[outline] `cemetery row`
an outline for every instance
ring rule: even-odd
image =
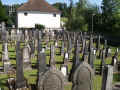
[[[119,53],[119,49],[112,48],[107,44],[107,40],[104,40],[103,36],[89,34],[85,32],[74,32],[60,31],[56,31],[46,32],[38,30],[19,30],[13,29],[9,32],[4,28],[5,29],[0,32],[1,36],[0,38],[2,47],[1,47],[0,76],[0,80],[1,88],[7,87],[10,90],[119,90],[119,83],[117,84],[112,82],[117,82],[120,69]],[[5,83],[3,85],[3,80]],[[6,76],[7,78],[4,77]],[[101,79],[102,76],[102,81]],[[4,89],[7,90],[6,88]]]

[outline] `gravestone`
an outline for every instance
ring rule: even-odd
[[[80,48],[78,44],[78,40],[77,39],[75,48],[74,52],[73,63],[73,68],[75,69],[80,63],[80,52],[79,54]]]
[[[79,66],[80,62],[80,52],[79,54],[80,49],[78,45],[78,39],[76,42],[74,53],[73,62],[71,71],[69,76],[69,80],[72,81],[73,77],[73,75],[77,67]]]
[[[38,53],[42,51],[42,43],[40,39],[38,39]]]
[[[62,63],[67,64],[67,63],[69,59],[69,55],[67,51],[64,55],[64,62]]]
[[[51,68],[50,67],[50,71],[49,69],[44,75],[43,74],[40,80],[38,90],[64,90],[64,77],[62,73],[61,72]]]
[[[3,43],[2,51],[3,49],[2,54],[2,61],[5,62],[3,61],[8,61],[9,60],[8,49],[8,44],[7,43]]]
[[[98,37],[96,47],[99,52],[100,49],[100,44],[101,36],[99,34]]]
[[[94,68],[94,49],[92,48],[90,49],[89,58],[89,63],[92,68]]]
[[[2,54],[2,58],[4,70],[5,74],[6,73],[10,70],[10,64],[11,66],[9,59],[8,48],[8,44],[7,43],[3,43],[3,45],[2,50],[3,48]]]
[[[68,50],[67,50],[69,54],[70,56],[72,52],[72,42],[70,36],[68,39]]]
[[[4,61],[3,66],[4,64],[3,68],[4,66],[4,72],[7,73],[10,69],[10,65],[11,65],[10,61]]]
[[[29,37],[28,30],[25,30],[25,42],[28,42],[29,41]]]
[[[14,41],[16,40],[16,30],[15,29],[11,29],[11,40]]]
[[[20,49],[20,42],[17,42],[16,49],[16,87],[17,89],[22,88],[24,88],[26,85],[25,78],[24,80],[23,68],[23,64],[22,53]]]
[[[30,55],[29,49],[26,45],[23,49],[22,57],[23,61],[23,66],[25,70],[30,70],[31,68]]]
[[[81,50],[82,54],[83,54],[85,50],[86,42],[85,36],[84,38],[83,36],[82,47],[82,52]]]
[[[72,90],[93,90],[93,84],[94,72],[90,66],[87,62],[82,62],[78,67],[75,72],[73,78],[73,85]]]
[[[38,67],[39,75],[41,73],[45,73],[47,69],[46,61],[46,57],[45,53],[41,52],[38,54]]]
[[[105,66],[103,70],[102,81],[102,89],[100,90],[112,90],[112,86],[113,76],[113,67],[108,65],[109,66]]]
[[[118,57],[116,53],[115,54],[112,58],[112,64],[111,64],[113,67],[113,72],[118,72]]]
[[[44,76],[44,74],[47,70],[46,60],[46,56],[45,53],[41,52],[39,52],[38,55],[38,80],[37,85],[38,83],[38,89],[40,86],[40,80],[42,76],[43,74]]]
[[[105,57],[110,57],[111,55],[111,51],[110,47],[108,47],[106,48]]]
[[[56,39],[54,43],[54,44],[56,48],[58,47],[58,43]]]
[[[32,41],[29,43],[30,47],[30,57],[31,59],[35,57],[35,52],[34,41]]]
[[[6,28],[5,22],[1,22],[1,26],[3,32],[4,30],[5,32]]]
[[[64,41],[62,41],[61,52],[61,56],[64,56]]]
[[[7,38],[8,40],[7,35],[7,31],[5,30],[3,31],[2,32],[1,38],[3,42],[7,42]]]
[[[105,63],[105,49],[103,49],[102,52],[101,65],[101,70],[100,74],[102,74],[103,73],[103,69],[106,64]]]
[[[107,40],[105,40],[104,45],[104,49],[108,48],[107,47]]]
[[[56,65],[55,60],[55,49],[53,45],[51,45],[50,52],[50,61],[49,59],[50,68],[56,68],[55,63]]]
[[[61,65],[60,69],[64,76],[66,77],[68,74],[68,66],[63,64],[64,65]]]
[[[93,39],[92,35],[90,35],[89,46],[89,50],[90,52],[92,48],[93,50]]]

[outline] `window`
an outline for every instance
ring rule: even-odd
[[[23,14],[26,16],[29,14],[26,12]]]
[[[56,17],[56,14],[53,14],[53,17]]]

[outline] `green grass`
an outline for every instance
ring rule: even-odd
[[[24,75],[27,80],[28,80],[28,84],[32,84],[36,85],[37,81],[37,73],[38,73],[37,69],[35,69],[28,71],[24,71]],[[12,65],[12,66],[16,67],[16,58],[15,47],[11,47],[9,43],[8,50],[9,48],[9,55],[10,61]],[[95,75],[94,80],[94,90],[101,90],[102,78],[100,75]],[[62,64],[59,64],[63,62],[63,56],[60,55],[60,50],[58,47],[55,52],[56,52],[56,54],[55,59],[57,63],[56,66],[59,70],[61,65]],[[3,90],[8,90],[6,83],[8,78],[8,75],[4,74],[0,74],[0,87],[3,88],[5,89]],[[50,50],[48,49],[45,51],[46,55],[46,60],[47,64],[49,64],[50,56]],[[101,60],[97,58],[94,62],[94,64],[95,68],[99,68],[100,64],[101,64]],[[119,75],[115,74],[114,73],[113,83],[118,82],[120,82],[120,78]],[[66,84],[65,85],[65,90],[71,90],[72,86],[72,83],[70,82]],[[31,60],[32,66],[35,66],[37,63],[37,56],[35,56],[35,58]],[[107,64],[111,64],[111,62],[112,58],[110,57],[108,58],[106,58],[105,63]],[[68,70],[70,73],[70,71],[72,67],[72,63],[69,63],[68,66]],[[112,47],[112,56],[113,56],[116,49],[116,47]],[[0,52],[2,52],[2,46],[0,43]],[[21,43],[21,48],[25,47],[24,46],[24,43]],[[70,58],[72,61],[73,55],[73,54],[71,54]],[[0,62],[0,66],[3,66],[3,64],[1,60]],[[50,44],[53,44],[53,41],[49,43],[48,46],[50,46]],[[43,47],[45,47],[45,42],[43,42]],[[61,42],[59,42],[59,47],[61,46]],[[37,55],[37,51],[35,51],[35,55]],[[82,58],[82,56],[80,53],[80,58]],[[74,47],[72,50],[74,51]],[[103,47],[103,45],[100,46]],[[0,57],[1,59],[1,54]],[[66,51],[66,48],[65,49]]]

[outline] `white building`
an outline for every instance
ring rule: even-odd
[[[35,24],[41,24],[45,26],[47,28],[53,29],[60,28],[60,13],[61,15],[60,11],[53,7],[44,0],[29,0],[28,2],[24,4],[20,7],[17,9],[17,16],[18,24],[18,28],[34,28],[35,26]]]

